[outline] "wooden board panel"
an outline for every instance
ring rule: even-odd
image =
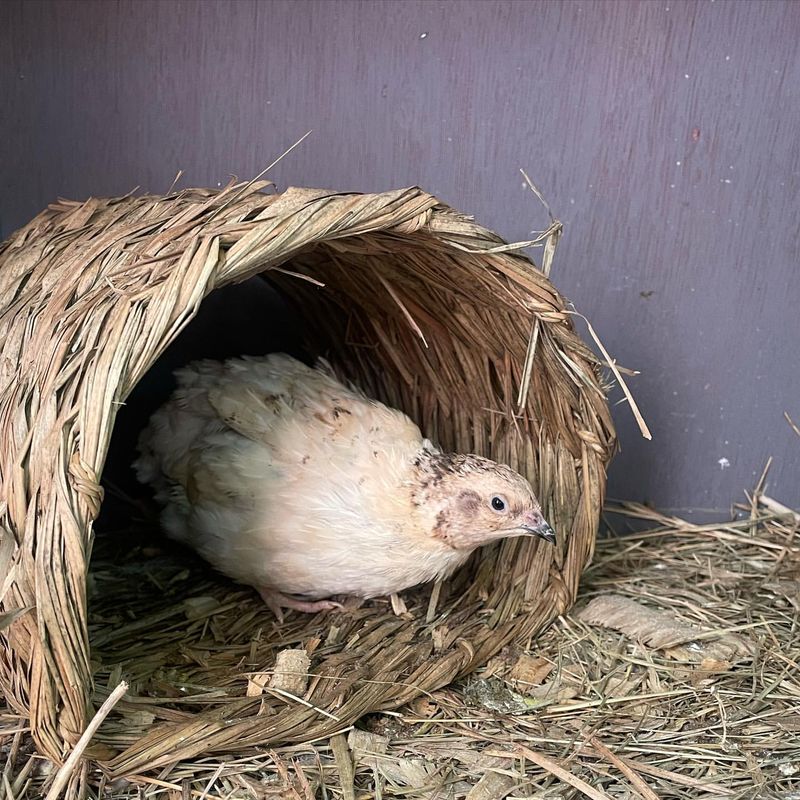
[[[612,470],[611,495],[682,508],[724,508],[755,481],[769,455],[774,456],[770,490],[786,503],[800,504],[800,441],[782,417],[785,410],[800,422],[800,281],[798,188],[800,184],[800,2],[759,2],[416,2],[214,2],[25,2],[6,0],[0,6],[0,226],[6,235],[54,197],[125,193],[134,187],[164,192],[180,168],[186,185],[217,185],[232,173],[251,177],[309,128],[315,134],[271,173],[275,182],[371,191],[418,183],[513,240],[545,224],[541,210],[524,189],[518,168],[528,169],[567,228],[553,279],[595,323],[606,345],[621,363],[644,373],[631,384],[655,435],[652,444],[640,439],[625,407],[616,410],[624,450]]]

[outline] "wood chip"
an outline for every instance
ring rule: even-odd
[[[308,685],[310,667],[311,663],[307,653],[304,649],[289,649],[278,652],[273,674],[269,682],[269,688],[283,691],[301,697],[305,692]]]

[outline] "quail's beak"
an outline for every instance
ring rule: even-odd
[[[544,520],[540,513],[531,513],[525,515],[521,528],[526,534],[539,537],[551,544],[556,544],[556,536],[554,531],[550,525]]]

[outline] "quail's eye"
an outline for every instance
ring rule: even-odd
[[[502,497],[496,495],[491,498],[491,505],[494,510],[498,512],[503,512],[506,508],[506,503]]]

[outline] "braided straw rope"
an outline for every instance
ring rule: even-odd
[[[193,316],[206,294],[263,272],[296,307],[317,349],[367,392],[407,411],[443,448],[488,455],[528,474],[560,538],[557,548],[518,538],[480,552],[425,613],[432,587],[420,589],[421,605],[401,618],[375,603],[336,618],[336,632],[314,656],[312,685],[301,704],[272,699],[278,711],[264,712],[266,700],[228,689],[225,699],[167,714],[163,699],[152,698],[154,713],[139,731],[135,721],[150,700],[142,693],[135,705],[120,703],[109,719],[123,734],[107,734],[104,760],[112,774],[133,773],[202,753],[318,737],[343,728],[367,712],[398,706],[483,664],[509,642],[526,642],[571,605],[594,543],[614,434],[595,356],[575,334],[562,297],[528,259],[490,232],[416,188],[366,195],[291,189],[279,195],[264,192],[267,183],[232,184],[221,191],[194,189],[158,196],[58,201],[0,246],[0,573],[4,619],[0,665],[2,688],[13,708],[29,716],[39,750],[59,762],[74,745],[103,695],[91,656],[87,617],[87,574],[95,520],[103,498],[99,482],[118,405]],[[319,618],[291,615],[291,633],[274,640],[302,642],[320,630]],[[530,381],[523,408],[516,406],[521,384]],[[214,668],[234,674],[237,661]],[[522,379],[527,353],[532,354],[532,367]],[[273,624],[261,611],[260,628]],[[143,644],[153,631],[137,632]]]

